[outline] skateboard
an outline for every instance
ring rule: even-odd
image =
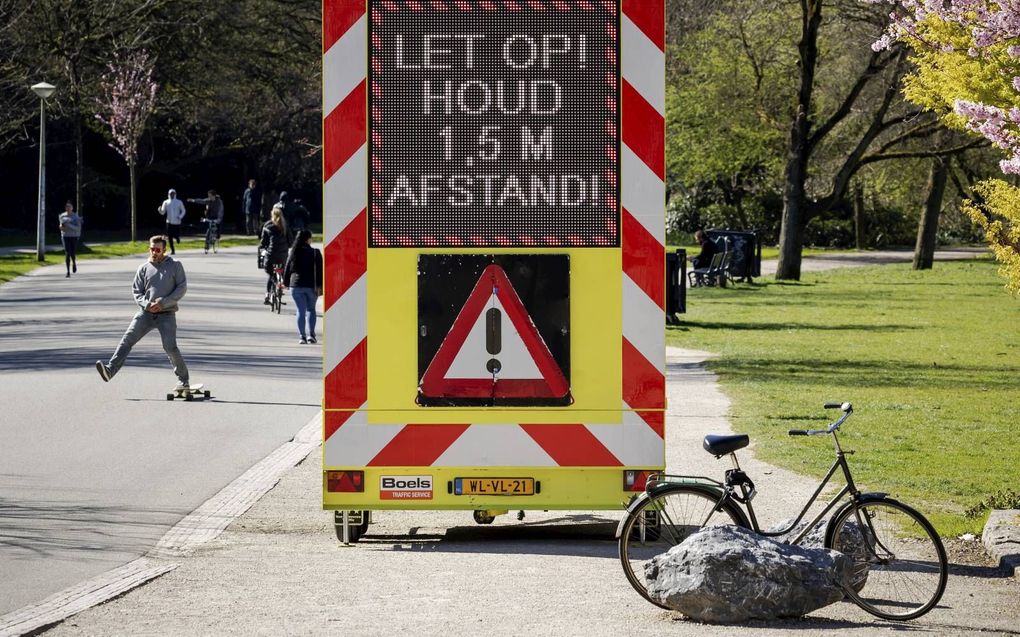
[[[194,384],[186,388],[176,388],[166,395],[166,400],[171,401],[177,398],[182,398],[187,401],[192,401],[196,395],[200,395],[207,399],[211,397],[211,390],[203,389],[204,385],[202,384]]]

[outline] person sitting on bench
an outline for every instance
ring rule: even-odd
[[[695,234],[695,238],[702,248],[699,254],[690,258],[695,269],[706,268],[710,265],[713,256],[718,252],[718,248],[715,242],[708,237],[703,230],[697,230]]]

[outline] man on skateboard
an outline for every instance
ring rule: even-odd
[[[120,370],[133,346],[153,328],[159,331],[164,349],[168,356],[178,381],[177,389],[187,389],[189,385],[189,371],[176,343],[176,315],[179,300],[186,294],[187,285],[183,266],[166,253],[168,240],[166,236],[156,235],[149,239],[149,260],[138,268],[133,283],[133,295],[140,309],[134,317],[109,362],[97,361],[95,366],[103,380],[107,382]]]

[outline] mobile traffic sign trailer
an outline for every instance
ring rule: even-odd
[[[323,6],[325,289],[323,507],[337,512],[337,536],[353,542],[367,529],[369,511],[392,509],[471,509],[483,524],[509,509],[619,509],[643,486],[646,474],[664,467],[664,0],[325,0]]]

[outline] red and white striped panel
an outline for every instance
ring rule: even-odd
[[[623,311],[623,424],[369,424],[365,410],[367,395],[367,207],[368,203],[367,84],[368,19],[365,0],[325,0],[323,5],[324,147],[324,210],[327,277],[325,299],[327,329],[324,392],[324,466],[624,466],[653,467],[663,465],[665,388],[664,359],[664,0],[623,0],[621,24],[622,195]],[[526,0],[531,8],[565,10],[570,4],[562,0]],[[429,0],[430,7],[448,10],[470,8],[470,3],[447,0]],[[478,0],[485,10],[495,9],[497,0]],[[519,8],[523,0],[500,0],[506,7]],[[595,2],[574,0],[586,6]]]
[[[665,403],[665,347],[664,343],[665,301],[664,155],[665,105],[664,67],[665,61],[664,0],[622,0],[621,37],[621,96],[622,143],[621,168],[623,291],[623,397],[625,406],[638,411],[653,429],[662,433]]]
[[[324,446],[325,466],[361,467],[366,466],[449,466],[596,467],[630,466],[639,467],[658,467],[663,463],[663,446],[662,429],[654,430],[638,412],[624,411],[622,424],[368,424],[366,412],[326,411],[324,421],[326,434]]]
[[[327,276],[324,297],[326,329],[324,371],[324,408],[329,409],[354,410],[364,407],[367,397],[367,185],[368,175],[366,64],[368,29],[365,0],[326,0],[323,4],[323,161],[324,239]],[[328,326],[343,326],[337,330]]]

